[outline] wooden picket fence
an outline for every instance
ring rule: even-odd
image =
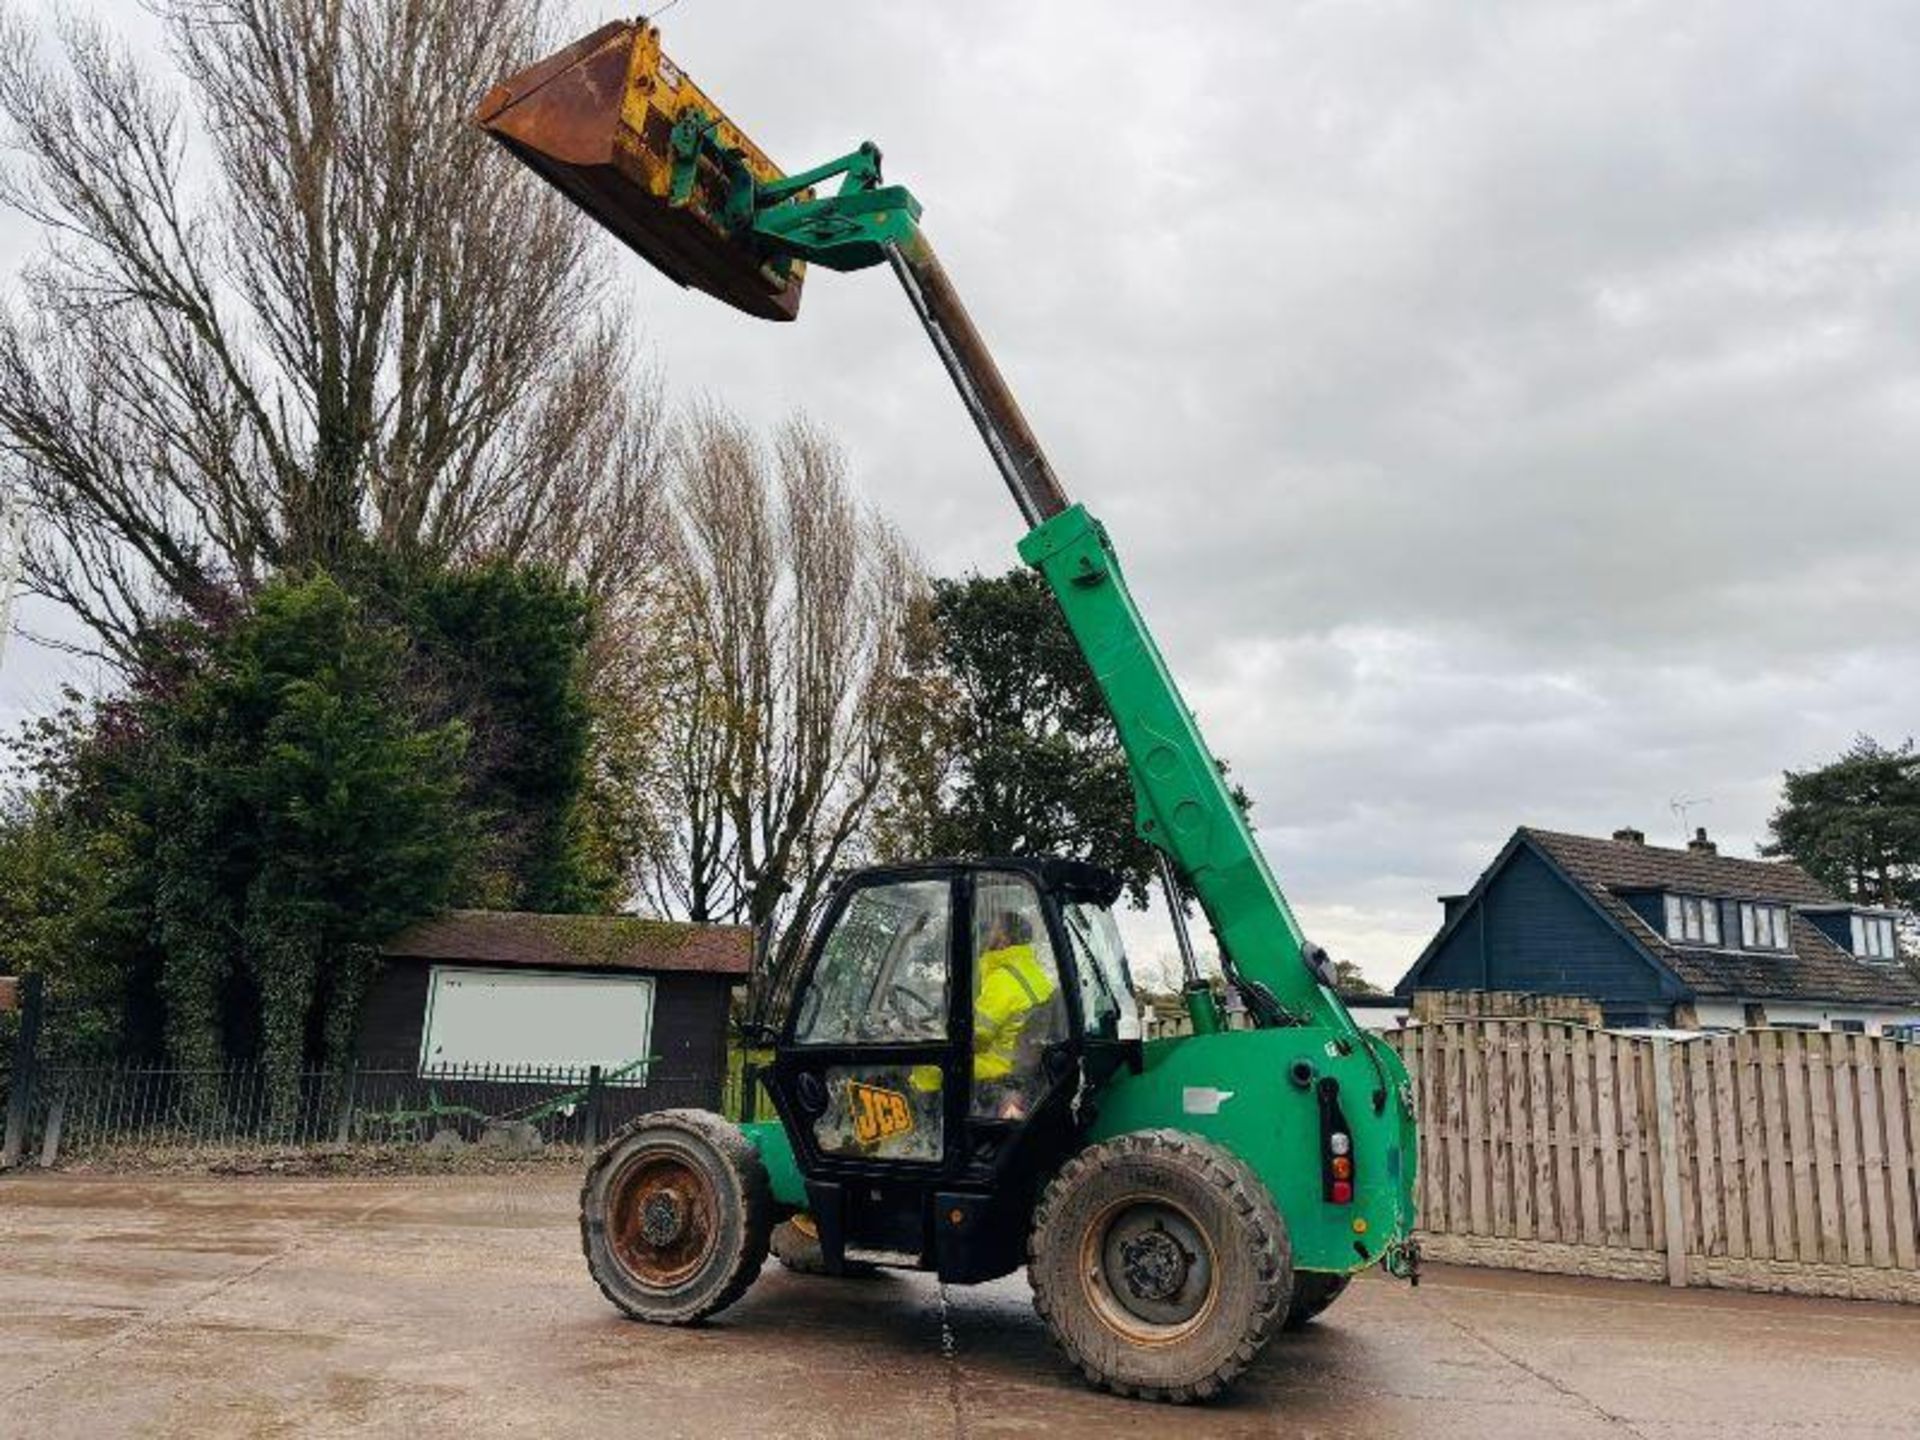
[[[1464,1020],[1424,1025],[1389,1035],[1410,1070],[1420,1121],[1419,1229],[1430,1257],[1460,1262],[1723,1287],[1920,1301],[1920,1046],[1860,1035],[1769,1030],[1683,1040],[1630,1036],[1540,1020]]]

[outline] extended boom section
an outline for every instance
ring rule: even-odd
[[[1106,529],[1082,507],[1074,506],[1033,530],[1019,543],[1020,554],[1045,577],[1108,703],[1129,760],[1138,804],[1138,828],[1143,838],[1172,858],[1191,885],[1215,932],[1233,979],[1256,996],[1255,1016],[1271,1023],[1324,1025],[1355,1041],[1360,1032],[1309,961],[1320,953],[1307,944],[1239,806],[1228,786],[1131,595]]]
[[[1083,508],[1072,503],[929,242],[918,233],[903,245],[887,245],[888,258],[1025,520],[1033,527],[1020,544],[1020,554],[1045,577],[1108,703],[1130,763],[1141,835],[1187,877],[1222,947],[1229,973],[1262,1024],[1325,1023],[1357,1041],[1359,1032],[1330,988],[1331,974],[1324,952],[1305,940],[1255,838],[1134,602],[1105,528]],[[1207,986],[1190,972],[1188,998],[1196,1030],[1213,1031],[1220,1023]]]

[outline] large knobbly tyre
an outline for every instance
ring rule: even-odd
[[[1124,1395],[1177,1402],[1209,1398],[1221,1392],[1260,1353],[1288,1311],[1293,1289],[1291,1253],[1284,1224],[1266,1188],[1243,1162],[1212,1142],[1170,1129],[1132,1133],[1090,1147],[1071,1159],[1048,1186],[1035,1213],[1029,1249],[1029,1275],[1038,1309],[1057,1343],[1092,1382]]]
[[[1292,1299],[1282,1326],[1290,1332],[1302,1329],[1332,1305],[1349,1287],[1352,1276],[1314,1272],[1296,1272]]]
[[[608,1299],[634,1319],[673,1325],[691,1324],[714,1314],[737,1300],[757,1275],[767,1255],[772,1212],[770,1184],[758,1153],[735,1126],[715,1114],[697,1110],[665,1110],[635,1118],[609,1139],[589,1168],[581,1193],[581,1244],[594,1280]]]

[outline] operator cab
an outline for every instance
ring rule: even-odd
[[[828,1269],[853,1261],[936,1269],[944,1279],[969,1282],[1011,1272],[1021,1262],[1027,1216],[1038,1186],[1071,1150],[1089,1116],[1082,1094],[1140,1056],[1137,1010],[1112,906],[1122,887],[1116,875],[1095,866],[1056,858],[921,862],[858,872],[840,885],[812,941],[777,1046],[769,1087],[793,1143]]]

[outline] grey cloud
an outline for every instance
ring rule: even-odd
[[[797,167],[873,137],[928,206],[927,224],[1072,489],[1111,523],[1149,613],[1215,740],[1254,794],[1274,861],[1310,929],[1383,980],[1396,977],[1433,927],[1432,895],[1465,886],[1516,822],[1671,832],[1670,797],[1712,795],[1697,817],[1744,852],[1762,835],[1781,767],[1818,761],[1862,728],[1898,738],[1920,712],[1920,598],[1911,458],[1920,435],[1920,223],[1913,198],[1920,173],[1920,11],[1899,3],[1516,4],[817,4],[801,7],[684,0],[663,18],[670,51],[774,153]],[[814,276],[799,325],[763,327],[666,286],[610,244],[606,251],[680,391],[716,393],[759,419],[802,408],[845,438],[867,488],[941,570],[1010,565],[1016,525],[966,421],[887,278]],[[613,12],[579,6],[580,29]]]

